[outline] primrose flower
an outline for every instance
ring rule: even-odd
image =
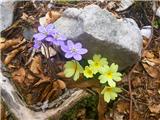
[[[105,86],[101,93],[102,94],[104,94],[104,99],[108,104],[110,101],[111,100],[115,100],[116,96],[117,98],[117,93],[120,93],[122,90],[121,89],[117,87],[113,87]]]
[[[93,56],[93,60],[88,60],[88,62],[90,65],[90,66],[92,69],[94,73],[95,74],[101,70],[104,65],[108,65],[107,59],[105,58],[101,58],[101,55],[94,54],[96,55]]]
[[[86,66],[84,71],[83,72],[85,77],[90,78],[94,77],[93,76],[93,73],[90,67],[88,66]]]
[[[53,32],[54,28],[54,25],[53,24],[49,24],[46,26],[39,26],[38,29],[39,33],[34,34],[33,36],[36,40],[41,41],[45,39],[47,36],[48,38],[48,34],[49,35]]]
[[[119,66],[114,63],[112,63],[110,67],[108,66],[103,67],[100,72],[101,74],[98,79],[100,80],[100,83],[104,83],[108,82],[109,86],[113,87],[117,86],[116,85],[115,81],[120,81],[121,79],[122,74],[118,72],[117,73],[118,67]]]
[[[54,44],[59,46],[60,45],[64,44],[64,42],[66,39],[66,37],[58,32],[58,31],[54,29],[50,36],[49,35],[46,39],[46,41],[48,41]]]
[[[63,50],[65,53],[65,57],[68,58],[72,58],[72,56],[75,60],[80,61],[82,59],[82,55],[88,52],[88,50],[84,48],[82,48],[82,44],[80,43],[78,43],[74,44],[70,39],[69,41],[68,39],[67,44],[66,46],[65,44],[61,45],[62,52]]]
[[[64,66],[64,73],[66,77],[73,77],[73,81],[74,79],[76,81],[79,77],[82,72],[83,74],[83,69],[81,65],[79,64],[80,63],[74,60],[66,62],[66,64]]]

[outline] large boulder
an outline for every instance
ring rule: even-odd
[[[95,5],[90,5],[85,7],[83,8],[85,9],[69,8],[64,11],[64,12],[63,16],[55,22],[55,27],[65,35],[68,39],[72,39],[74,41],[81,41],[83,45],[87,48],[89,52],[86,56],[88,58],[92,58],[93,54],[100,54],[108,58],[109,63],[115,62],[116,63],[120,66],[120,70],[124,69],[131,66],[138,61],[141,55],[142,43],[142,37],[139,29],[137,25],[134,21],[134,20],[121,19],[117,19],[113,14],[106,10],[101,9],[99,6]]]
[[[9,0],[4,1],[6,0],[1,0],[0,3],[0,8],[1,12],[0,19],[0,32],[4,30],[12,24],[13,19],[14,9],[16,4],[15,2],[16,0],[7,1]]]

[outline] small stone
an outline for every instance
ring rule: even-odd
[[[152,37],[152,27],[150,26],[144,26],[141,30],[141,32],[142,36],[143,36],[149,39]]]
[[[159,6],[156,12],[156,14],[159,18],[160,16],[160,8]]]
[[[68,8],[70,9],[65,10],[63,16],[60,18],[54,23],[56,28],[69,39],[70,39],[76,42],[80,41],[83,45],[84,47],[88,49],[88,53],[85,57],[89,58],[90,59],[92,58],[94,54],[100,54],[108,59],[109,63],[115,62],[116,63],[120,66],[120,70],[121,70],[133,65],[135,63],[140,59],[142,47],[142,36],[140,31],[136,23],[133,19],[128,20],[124,19],[117,19],[114,15],[113,17],[112,13],[106,10],[101,9],[99,6],[95,5],[89,5],[80,10],[75,8],[74,9]]]

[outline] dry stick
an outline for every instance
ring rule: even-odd
[[[132,73],[137,66],[139,62],[139,60],[133,67],[129,73],[127,77],[128,82],[129,86],[129,91],[130,99],[130,103],[129,116],[129,120],[132,120],[132,99],[133,101],[132,92],[131,83],[131,79],[130,78]]]

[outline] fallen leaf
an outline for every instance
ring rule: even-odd
[[[143,66],[145,70],[148,74],[150,76],[154,78],[157,78],[159,73],[157,69],[158,68],[156,68],[152,66],[150,66],[144,63],[142,63]]]
[[[22,38],[23,37],[18,37],[20,38],[9,39],[11,40],[1,41],[0,44],[0,49],[1,51],[13,46],[19,44],[21,42]]]
[[[25,49],[25,46],[22,46],[14,50],[7,54],[7,56],[4,61],[4,64],[7,65],[10,63],[17,54]]]
[[[0,43],[3,43],[7,40],[5,38],[1,37],[0,38]]]
[[[40,85],[41,84],[47,83],[51,82],[49,77],[45,76],[43,76],[43,78],[38,81],[38,82],[34,84],[34,87],[36,87]]]
[[[117,107],[116,110],[120,113],[124,113],[128,112],[129,108],[129,103],[123,100],[124,101],[120,101],[117,103]]]
[[[46,20],[47,24],[49,24],[55,22],[59,17],[60,19],[61,14],[59,12],[55,11],[49,11],[49,13],[48,11],[46,15],[45,18],[46,16]]]
[[[146,50],[144,51],[142,56],[148,58],[154,58],[154,53],[150,51]]]
[[[156,104],[149,106],[149,110],[154,113],[160,113],[160,104],[156,105]]]
[[[154,59],[147,59],[150,61],[158,65],[160,65],[160,59],[156,58]]]
[[[65,89],[66,88],[66,84],[61,80],[57,80],[56,82],[58,83],[59,87],[59,89]]]
[[[21,68],[16,71],[12,73],[12,79],[17,82],[19,83],[23,83],[25,79],[26,73],[24,68]]]
[[[153,66],[155,65],[155,63],[150,61],[146,58],[142,59],[143,64],[144,63],[147,63],[148,65]]]
[[[38,55],[34,57],[31,64],[30,69],[33,73],[37,75],[42,77],[42,73],[41,64],[41,59],[40,55]]]
[[[52,89],[52,84],[49,84],[43,91],[41,96],[41,100],[39,101],[43,102],[48,94]]]

